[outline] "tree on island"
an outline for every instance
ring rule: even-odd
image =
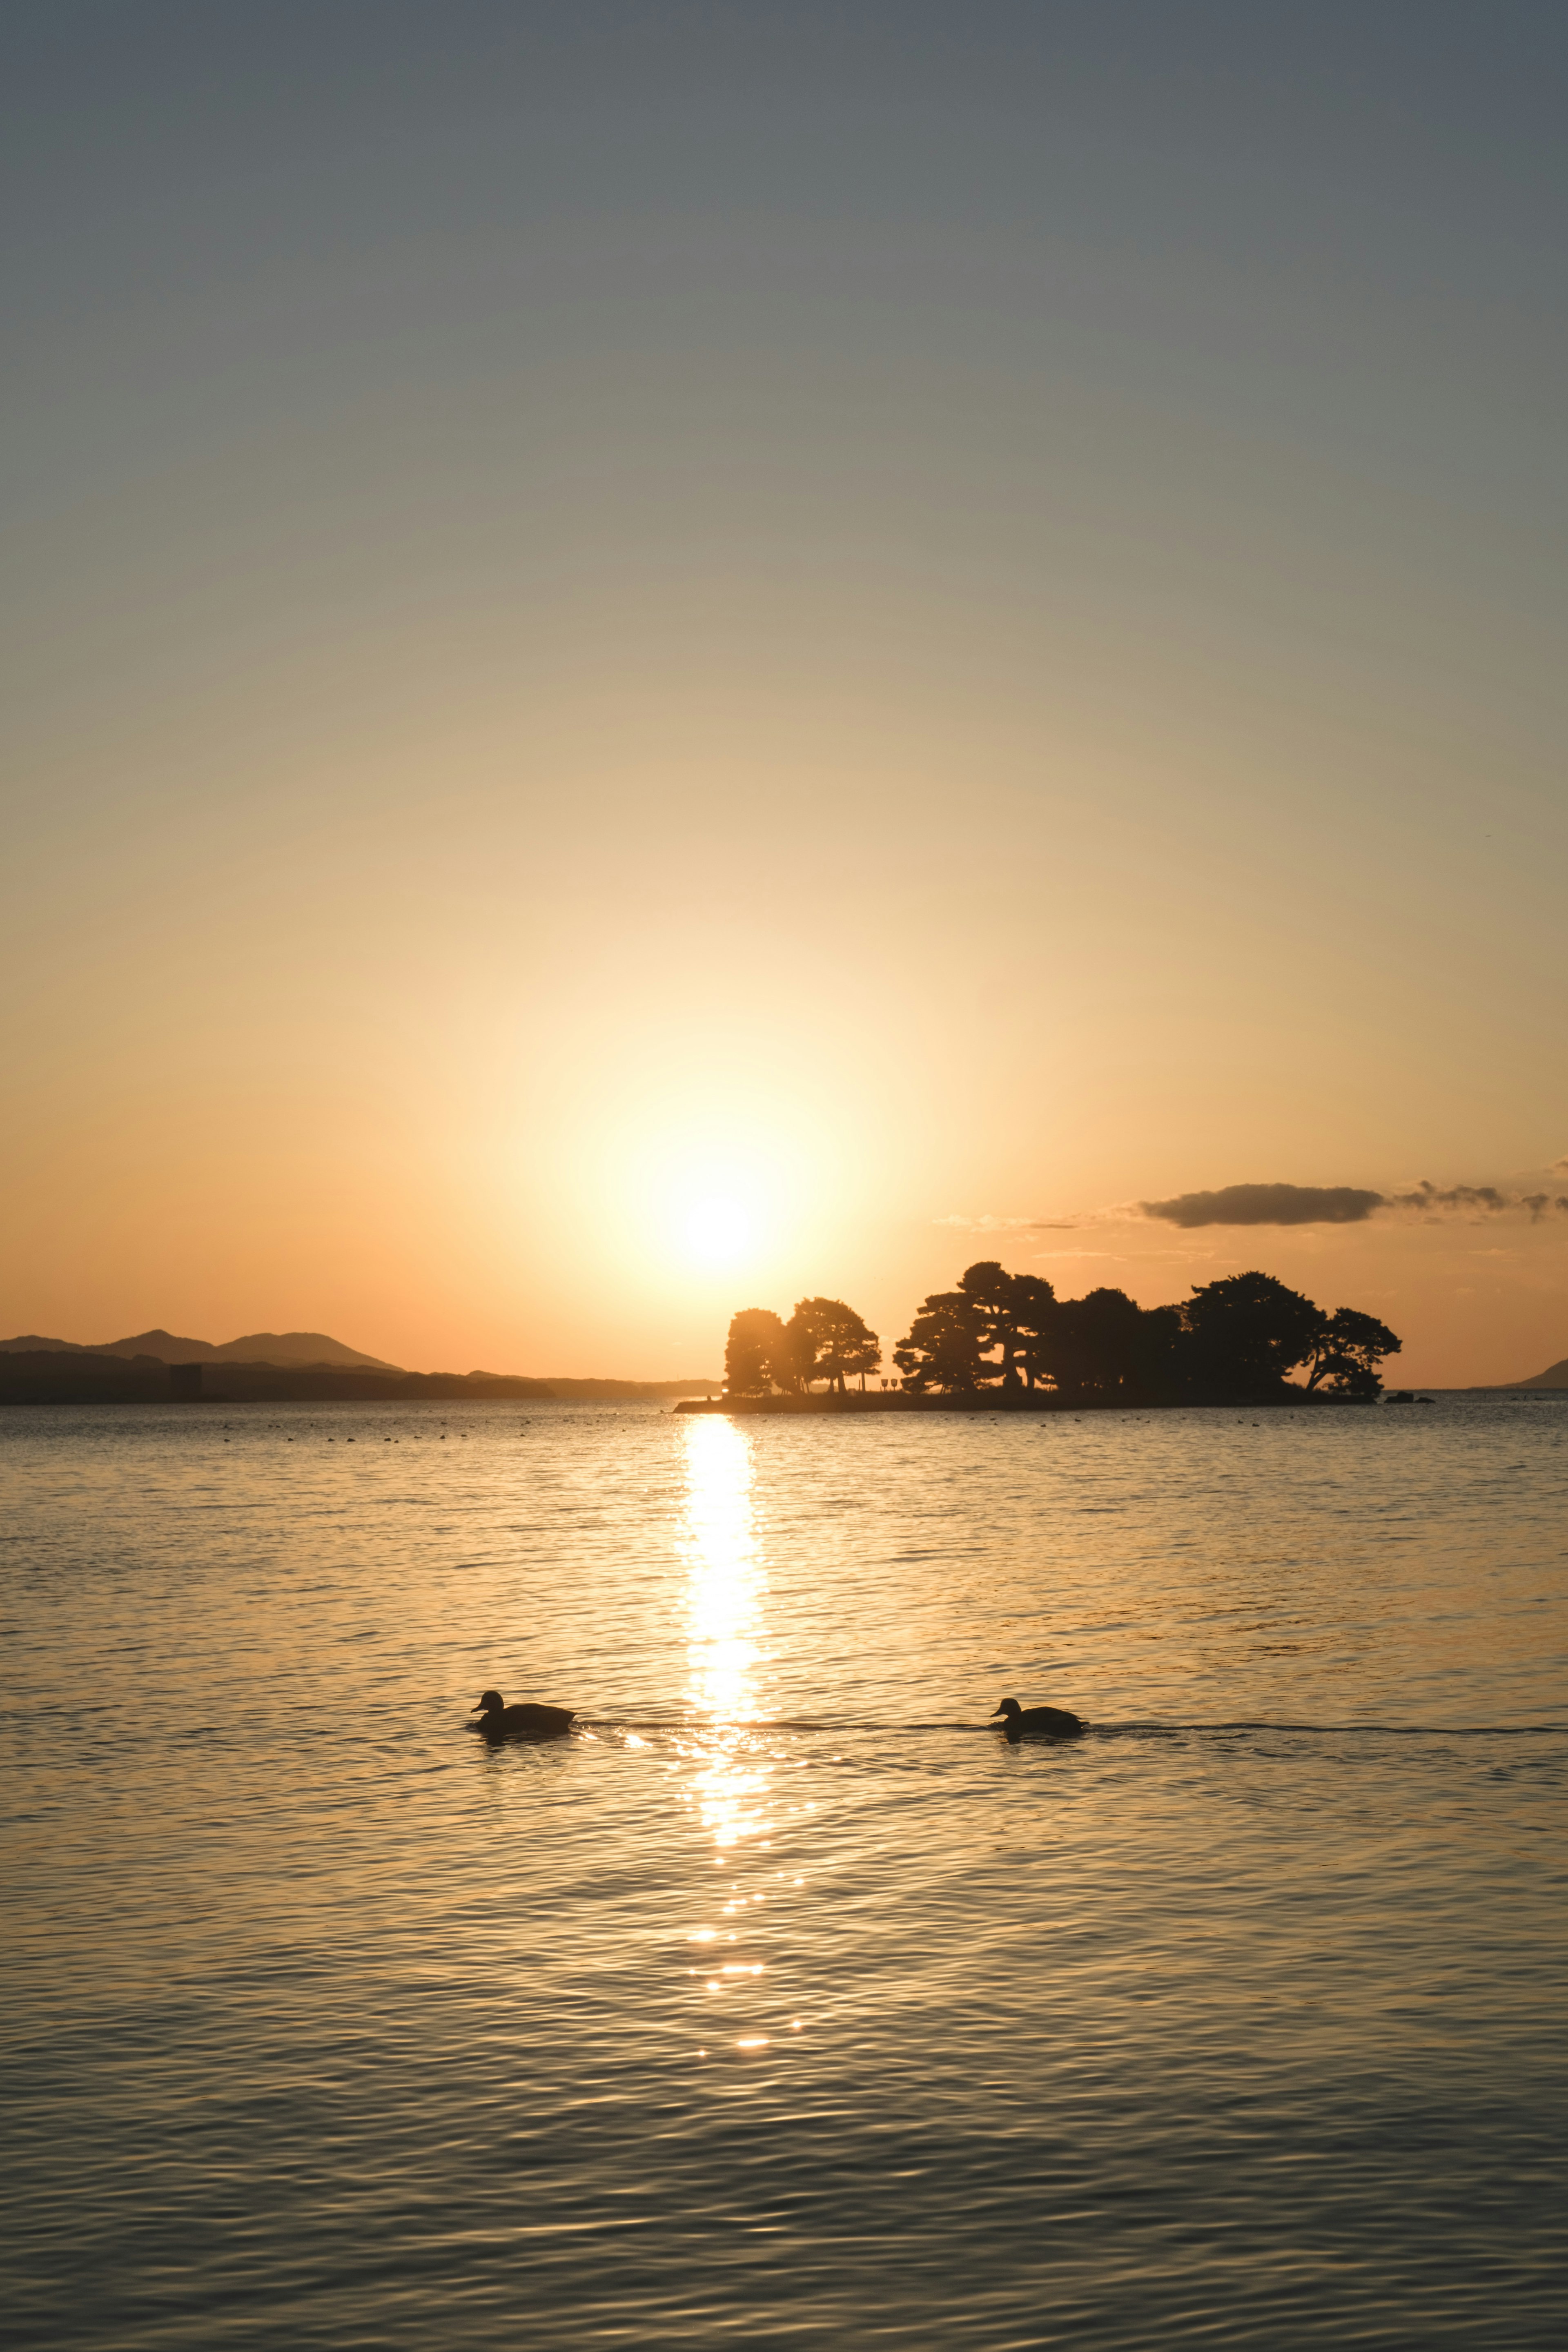
[[[1059,1391],[1098,1398],[1146,1398],[1173,1394],[1180,1381],[1177,1357],[1182,1337],[1181,1310],[1168,1307],[1145,1311],[1120,1288],[1100,1286],[1077,1300],[1059,1301],[1037,1349],[1040,1367]]]
[[[1142,1309],[1121,1289],[1100,1287],[1076,1300],[1058,1300],[1049,1284],[1039,1277],[1009,1274],[994,1261],[968,1267],[953,1291],[928,1296],[894,1356],[907,1390],[959,1395],[1047,1386],[1063,1397],[1153,1402],[1278,1397],[1295,1369],[1309,1366],[1307,1389],[1350,1399],[1374,1398],[1382,1386],[1376,1365],[1401,1343],[1377,1318],[1343,1307],[1330,1316],[1273,1276],[1256,1271],[1195,1286],[1186,1304]]]
[[[761,1397],[776,1391],[797,1393],[819,1375],[843,1395],[847,1376],[874,1372],[881,1360],[879,1339],[857,1312],[841,1301],[815,1297],[799,1301],[787,1325],[772,1310],[754,1308],[740,1311],[731,1318],[725,1351],[725,1393],[739,1397]]]
[[[913,1320],[910,1332],[892,1352],[905,1390],[922,1394],[933,1389],[948,1394],[975,1394],[984,1383],[987,1321],[984,1307],[960,1291],[928,1296]]]
[[[742,1398],[770,1394],[773,1384],[773,1365],[784,1361],[788,1352],[783,1321],[773,1310],[755,1308],[738,1311],[731,1318],[725,1349],[724,1386],[725,1393]]]
[[[1275,1392],[1291,1370],[1311,1357],[1324,1317],[1312,1301],[1266,1273],[1247,1272],[1194,1287],[1194,1296],[1181,1309],[1192,1371],[1203,1385],[1232,1393],[1258,1397]]]
[[[822,1374],[839,1395],[846,1393],[846,1375],[859,1375],[863,1386],[865,1374],[876,1371],[882,1359],[878,1335],[869,1329],[859,1314],[841,1301],[817,1297],[798,1301],[787,1328],[795,1364],[808,1389],[813,1377]]]
[[[1034,1387],[1039,1344],[1050,1323],[1056,1303],[1053,1286],[1041,1277],[1007,1273],[997,1261],[985,1261],[971,1265],[959,1279],[957,1294],[978,1311],[982,1328],[982,1349],[988,1358],[994,1350],[1001,1388]]]
[[[1321,1319],[1306,1385],[1310,1391],[1323,1384],[1328,1392],[1360,1400],[1373,1398],[1383,1386],[1378,1366],[1384,1357],[1401,1352],[1401,1340],[1378,1318],[1346,1307]]]
[[[933,1389],[951,1393],[968,1393],[994,1384],[1011,1391],[1032,1389],[1046,1377],[1047,1335],[1053,1331],[1058,1307],[1052,1285],[1038,1276],[1010,1274],[996,1261],[982,1261],[966,1268],[954,1291],[928,1296],[894,1358],[909,1388],[919,1393]]]
[[[1010,1274],[996,1261],[983,1261],[967,1267],[953,1292],[929,1295],[894,1359],[904,1376],[904,1385],[919,1393],[931,1388],[958,1394],[994,1384],[1007,1391],[1034,1388],[1045,1375],[1043,1348],[1058,1306],[1051,1285],[1039,1276]]]
[[[783,1392],[795,1394],[808,1387],[816,1355],[814,1340],[801,1322],[797,1309],[783,1326],[781,1344],[770,1359],[770,1367],[775,1388]]]

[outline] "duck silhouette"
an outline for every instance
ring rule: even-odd
[[[506,1705],[500,1693],[492,1689],[484,1692],[473,1711],[479,1718],[468,1727],[490,1738],[557,1737],[568,1732],[574,1719],[574,1711],[542,1704],[525,1702]]]
[[[1016,1698],[1007,1697],[1001,1702],[991,1720],[1005,1717],[1006,1736],[1010,1743],[1025,1737],[1044,1737],[1063,1738],[1079,1736],[1087,1728],[1082,1719],[1071,1711],[1043,1705],[1023,1709]]]

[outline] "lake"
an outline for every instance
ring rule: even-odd
[[[1566,2272],[1563,1780],[1568,1759],[1568,1394],[1351,1410],[744,1420],[552,1404],[13,1409],[0,1415],[5,1552],[6,2304],[10,2345],[100,2347],[1559,2347]],[[466,1723],[485,1685],[578,1709],[567,1739],[490,1748]],[[1092,1725],[1081,1741],[1009,1745],[986,1720],[1007,1694],[1076,1707]]]

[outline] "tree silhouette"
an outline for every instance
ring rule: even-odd
[[[1015,1296],[1017,1278],[1006,1272],[997,1261],[984,1261],[970,1265],[961,1276],[956,1289],[977,1311],[983,1334],[982,1348],[988,1354],[995,1349],[1000,1358],[1000,1384],[1005,1391],[1021,1386],[1018,1366],[1019,1335]]]
[[[1098,1287],[1079,1300],[1064,1303],[1058,1317],[1058,1380],[1060,1386],[1104,1396],[1136,1388],[1140,1354],[1138,1343],[1141,1311],[1128,1295],[1115,1287]]]
[[[1121,1289],[1100,1286],[1077,1300],[1052,1300],[1023,1339],[1023,1359],[1033,1385],[1048,1382],[1065,1396],[1158,1400],[1174,1396],[1180,1389],[1183,1333],[1180,1310],[1167,1306],[1143,1311]]]
[[[1342,1307],[1321,1319],[1306,1383],[1309,1391],[1323,1384],[1329,1392],[1359,1399],[1375,1398],[1383,1385],[1378,1367],[1383,1358],[1401,1351],[1401,1341],[1384,1323],[1363,1312]]]
[[[1174,1305],[1164,1305],[1141,1311],[1136,1335],[1137,1366],[1136,1387],[1152,1402],[1177,1402],[1180,1396],[1184,1374],[1183,1353],[1185,1342],[1182,1308]]]
[[[795,1389],[809,1391],[816,1369],[817,1356],[817,1328],[816,1317],[802,1311],[810,1302],[800,1302],[784,1328],[784,1352]]]
[[[1122,1290],[1100,1286],[1077,1300],[1059,1300],[1043,1277],[1010,1274],[994,1260],[969,1266],[952,1291],[928,1295],[892,1357],[907,1391],[965,1396],[1050,1385],[1060,1396],[1093,1402],[1161,1402],[1279,1399],[1293,1369],[1308,1365],[1307,1390],[1351,1401],[1374,1398],[1382,1386],[1377,1365],[1401,1349],[1398,1338],[1377,1318],[1344,1307],[1329,1315],[1274,1277],[1255,1270],[1196,1286],[1186,1304],[1142,1309]],[[738,1397],[798,1391],[821,1376],[842,1396],[848,1377],[875,1370],[881,1359],[877,1335],[842,1301],[816,1297],[799,1301],[786,1326],[770,1310],[746,1309],[732,1319],[726,1353],[726,1393]]]
[[[725,1350],[724,1384],[725,1394],[746,1397],[767,1395],[773,1383],[773,1364],[787,1356],[784,1325],[773,1310],[753,1308],[736,1312],[730,1324]]]
[[[798,1301],[784,1335],[799,1374],[807,1385],[817,1373],[825,1376],[840,1395],[846,1392],[846,1375],[873,1373],[882,1360],[879,1339],[858,1313],[843,1302],[818,1297]]]
[[[982,1261],[969,1266],[959,1279],[958,1293],[978,1310],[983,1322],[983,1350],[997,1354],[996,1378],[1004,1391],[1035,1384],[1033,1350],[1056,1303],[1053,1286],[1041,1277],[1009,1273],[996,1261]]]
[[[1033,1390],[1041,1377],[1042,1353],[1053,1328],[1058,1304],[1053,1286],[1045,1278],[1030,1275],[1012,1276],[1011,1305],[1017,1337],[1018,1357],[1026,1388]]]
[[[983,1364],[976,1378],[984,1385],[998,1385],[1005,1391],[1034,1386],[1040,1374],[1039,1344],[1057,1301],[1050,1283],[1036,1276],[1010,1274],[997,1261],[981,1261],[970,1265],[960,1277],[955,1293],[932,1295],[924,1304],[922,1313],[931,1308],[936,1299],[957,1297],[973,1311],[982,1356],[995,1360]]]
[[[928,1296],[914,1318],[909,1334],[893,1352],[893,1360],[901,1373],[905,1389],[920,1393],[934,1388],[947,1393],[973,1393],[982,1387],[986,1368],[984,1356],[987,1330],[986,1309],[960,1291]]]
[[[769,1366],[775,1386],[785,1393],[797,1394],[808,1386],[815,1361],[815,1348],[809,1335],[799,1323],[798,1317],[793,1315],[788,1322],[781,1324],[777,1341],[769,1358]]]
[[[1270,1276],[1254,1270],[1194,1287],[1194,1296],[1182,1309],[1191,1369],[1201,1383],[1213,1390],[1260,1396],[1273,1391],[1293,1368],[1312,1357],[1325,1318],[1314,1303]]]

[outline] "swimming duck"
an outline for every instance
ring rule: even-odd
[[[1070,1737],[1081,1734],[1087,1728],[1082,1719],[1072,1712],[1043,1705],[1023,1709],[1016,1698],[1007,1697],[1001,1702],[992,1719],[1006,1717],[1005,1733],[1010,1742],[1026,1736]]]
[[[480,1718],[468,1727],[492,1738],[510,1737],[548,1738],[566,1733],[574,1720],[574,1711],[538,1703],[504,1703],[500,1694],[493,1689],[484,1692],[473,1711]]]

